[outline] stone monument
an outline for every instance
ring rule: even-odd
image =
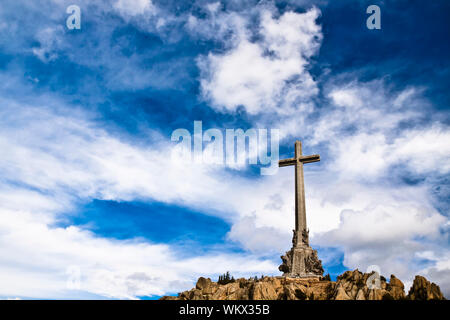
[[[313,249],[309,246],[309,231],[306,224],[306,215],[305,200],[304,183],[303,164],[320,161],[320,156],[316,155],[302,156],[302,146],[300,141],[295,141],[295,157],[283,160],[279,160],[279,167],[291,166],[295,166],[295,228],[293,231],[292,248],[284,256],[280,256],[283,262],[278,269],[283,272],[283,276],[289,277],[306,278],[320,278],[323,274],[322,262],[318,258],[317,251]]]

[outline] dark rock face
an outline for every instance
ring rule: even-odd
[[[392,274],[388,283],[384,277],[379,277],[374,273],[363,273],[357,270],[347,271],[338,277],[336,282],[320,280],[315,278],[264,277],[258,280],[240,278],[233,282],[222,285],[212,281],[208,278],[200,277],[197,282],[196,287],[190,290],[180,293],[177,297],[167,296],[160,298],[164,300],[406,300],[441,300],[445,299],[437,285],[428,281],[424,277],[416,276],[413,285],[406,297],[403,283]],[[376,278],[373,285],[371,281]]]

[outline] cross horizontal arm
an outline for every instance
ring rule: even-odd
[[[315,154],[317,155],[302,156],[299,160],[303,163],[309,163],[316,162],[320,161],[320,155]]]
[[[279,160],[279,167],[283,167],[288,166],[295,165],[297,161],[295,158],[291,158],[287,159]]]

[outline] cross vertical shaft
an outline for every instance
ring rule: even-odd
[[[295,141],[295,157],[296,161],[295,166],[295,229],[300,236],[305,229],[306,231],[306,215],[305,196],[304,183],[303,162],[300,160],[302,156],[302,146],[300,141]]]

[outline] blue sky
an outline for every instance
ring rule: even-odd
[[[64,1],[45,0],[5,2],[0,7],[0,145],[3,151],[0,161],[0,298],[146,298],[176,293],[191,288],[199,276],[216,277],[229,270],[234,276],[279,275],[280,255],[290,248],[294,217],[293,168],[281,168],[275,175],[260,176],[260,165],[230,166],[174,161],[171,155],[176,143],[170,140],[173,131],[182,127],[193,133],[194,121],[202,121],[203,129],[280,129],[280,157],[292,157],[294,140],[302,140],[304,153],[320,153],[322,162],[305,165],[308,222],[312,246],[317,249],[326,271],[334,277],[343,271],[377,265],[386,278],[392,273],[404,281],[407,288],[418,273],[438,283],[448,297],[450,293],[449,210],[450,182],[448,176],[450,170],[449,27],[450,4],[446,1],[267,1],[154,1],[146,0]],[[367,30],[365,9],[373,3],[381,7],[381,30]],[[73,3],[81,8],[81,30],[68,30],[66,8]],[[79,270],[79,288],[68,285],[74,270]]]

